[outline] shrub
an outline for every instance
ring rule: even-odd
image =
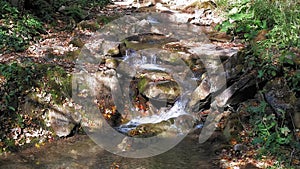
[[[0,9],[1,13],[0,18],[0,23],[2,23],[0,27],[0,53],[16,51],[21,51],[25,50],[30,41],[35,40],[37,35],[39,35],[43,30],[42,23],[36,18],[31,15],[27,14],[21,14],[17,8],[11,6],[6,2],[1,0],[0,5]]]

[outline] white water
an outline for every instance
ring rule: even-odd
[[[139,116],[133,119],[125,125],[131,125],[142,124],[153,123],[151,124],[159,123],[163,121],[165,121],[169,119],[178,117],[182,115],[187,115],[188,113],[184,110],[185,108],[185,103],[184,103],[180,101],[176,101],[172,108],[166,111],[161,111],[160,114],[155,114],[151,116],[143,117],[141,117]]]
[[[156,57],[157,59],[156,55],[151,55],[151,59],[150,63],[153,64],[157,64]]]
[[[187,93],[185,93],[177,100],[171,108],[164,107],[159,110],[157,114],[155,114],[148,116],[144,117],[138,116],[132,118],[128,123],[124,124],[117,128],[122,132],[127,132],[132,129],[139,125],[144,124],[154,124],[169,120],[169,119],[176,118],[183,115],[189,115],[185,110],[188,101],[187,97]],[[136,69],[141,70],[153,70],[166,71],[167,69],[163,67],[163,65],[158,64],[157,61],[157,56],[154,54],[149,56],[141,55],[136,52],[132,51],[126,51],[126,56],[124,57],[124,61],[128,64]]]

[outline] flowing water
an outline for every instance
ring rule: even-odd
[[[223,139],[216,139],[200,144],[198,140],[198,135],[194,134],[189,134],[178,144],[174,147],[166,152],[155,156],[144,158],[128,158],[123,156],[119,156],[105,150],[106,146],[102,148],[91,140],[91,135],[77,135],[73,137],[46,144],[45,146],[29,148],[23,151],[0,157],[0,168],[22,168],[26,169],[37,168],[83,168],[108,169],[112,168],[129,169],[206,169],[218,168],[212,161],[218,157],[215,153],[215,147],[218,148],[223,143]],[[116,98],[122,98],[124,93],[129,90],[125,84],[130,84],[130,81],[138,74],[151,71],[164,72],[168,73],[181,88],[181,94],[179,98],[171,104],[167,103],[165,107],[161,107],[156,113],[149,116],[142,117],[138,112],[133,113],[129,122],[123,124],[115,129],[123,133],[133,130],[140,125],[147,124],[158,124],[162,122],[183,117],[188,117],[187,119],[194,120],[192,116],[187,109],[187,107],[191,94],[197,86],[196,79],[188,66],[181,60],[172,59],[177,54],[169,52],[166,52],[161,49],[151,49],[149,46],[155,47],[160,46],[164,43],[173,42],[175,39],[169,38],[158,40],[154,38],[149,40],[149,44],[141,44],[140,49],[136,49],[136,44],[131,44],[135,50],[131,49],[126,50],[122,59],[123,63],[118,66],[117,70],[122,86],[112,94]],[[189,25],[181,27],[177,24],[171,24],[172,32],[178,33],[178,39],[187,39],[202,42],[205,36],[201,36],[194,38],[195,33],[199,34],[195,28]],[[134,112],[134,108],[129,98],[124,98],[119,101],[114,100],[116,104],[124,104],[122,105],[117,105],[119,112],[122,109],[128,108]],[[155,18],[147,17],[148,22],[163,32],[169,32],[169,28],[165,29],[165,24],[160,24],[159,20]],[[182,119],[169,128],[176,128],[176,134],[171,137],[180,137],[184,128],[180,128]],[[188,125],[187,130],[183,133],[186,134],[193,126],[197,130],[202,128],[204,124]],[[112,138],[108,138],[108,141],[112,141],[117,137],[113,136]],[[152,36],[160,37],[159,33]],[[129,77],[129,79],[121,79],[124,77]]]
[[[176,74],[178,71],[175,67],[179,64],[169,63],[163,60],[163,59],[159,54],[158,49],[154,50],[150,50],[150,52],[146,50],[134,51],[135,50],[126,51],[123,61],[127,65],[123,67],[131,66],[130,72],[126,72],[126,70],[122,70],[122,65],[116,72],[122,72],[121,74],[127,73],[130,74],[133,70],[137,73],[134,75],[147,71],[156,71],[165,72],[171,75],[181,87],[182,91],[181,96],[177,100],[172,106],[165,104],[166,107],[161,107],[156,114],[149,116],[141,117],[138,112],[134,114],[136,114],[129,122],[119,127],[115,128],[123,133],[127,133],[131,130],[135,128],[139,125],[146,124],[157,124],[164,121],[168,121],[170,119],[175,119],[182,116],[193,116],[186,111],[186,106],[188,103],[190,94],[195,88],[195,80],[193,79],[193,75],[191,72],[186,78],[176,78]],[[173,128],[180,128],[179,123],[172,125]],[[184,61],[179,62],[180,66],[185,65]],[[178,70],[180,72],[185,70],[183,69],[190,69],[187,67]],[[128,102],[124,103],[128,105],[132,104]],[[118,107],[124,107],[123,105]],[[123,100],[128,100],[127,98]],[[179,132],[178,134],[183,134]],[[124,91],[125,89],[120,90]]]

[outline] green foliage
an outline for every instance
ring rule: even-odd
[[[272,44],[272,46],[278,46],[278,48],[283,48],[293,46],[300,46],[299,35],[300,31],[300,27],[299,2],[291,0],[287,2],[278,0],[273,1],[257,0],[242,0],[235,3],[228,7],[228,13],[227,20],[217,27],[222,31],[227,32],[231,32],[237,35],[241,35],[247,40],[252,40],[257,34],[259,30],[267,29],[271,31],[268,33],[269,41],[265,42],[268,44]]]
[[[259,79],[266,81],[278,76],[284,77],[292,91],[296,93],[296,97],[300,97],[300,79],[299,62],[300,36],[300,6],[298,1],[292,0],[287,1],[281,0],[238,0],[224,7],[227,11],[227,19],[221,24],[217,26],[217,29],[232,34],[241,39],[248,45],[245,55],[245,66],[257,70]],[[286,148],[293,148],[299,146],[293,138],[293,131],[290,127],[291,119],[285,111],[281,110],[276,115],[268,109],[267,103],[263,101],[257,106],[248,107],[248,111],[252,114],[250,122],[253,127],[252,133],[254,138],[252,143],[260,146],[258,151],[261,156],[275,155],[279,162],[274,168],[281,168],[283,165],[288,166],[287,160],[290,160],[286,152],[282,151]],[[226,0],[219,0],[219,5],[226,5]]]
[[[55,103],[62,103],[62,100],[63,102],[65,98],[71,98],[72,94],[71,77],[71,75],[66,72],[63,68],[59,67],[55,66],[57,67],[48,67],[46,71],[45,69],[44,80],[48,82],[40,84],[40,85],[43,89],[46,92],[51,94],[53,100],[51,100]]]
[[[1,107],[2,107],[1,111],[10,112],[12,112],[17,111],[18,107],[19,100],[19,96],[21,96],[34,85],[34,81],[32,81],[36,78],[36,74],[34,73],[34,69],[30,66],[25,67],[20,65],[15,62],[14,63],[8,64],[0,64],[0,75],[4,76],[6,80],[6,83],[4,87],[3,93],[1,94],[2,98],[0,98],[0,100],[2,103]]]
[[[285,111],[281,110],[279,115],[275,115],[274,113],[270,113],[266,111],[267,106],[266,102],[262,101],[259,106],[253,106],[248,108],[248,111],[252,114],[250,122],[253,126],[253,130],[251,132],[254,138],[252,143],[261,147],[259,150],[259,156],[266,155],[274,155],[280,158],[286,156],[282,150],[283,146],[289,145],[292,143],[292,139],[291,130],[287,127],[286,123],[288,119]]]
[[[17,8],[10,6],[7,2],[3,1],[0,1],[0,22],[2,23],[0,27],[0,51],[1,53],[14,51],[20,51],[25,50],[30,41],[35,40],[35,37],[40,34],[40,33],[43,29],[41,22],[31,15],[27,14],[23,14],[23,15],[19,12]]]
[[[300,7],[299,2],[293,0],[287,1],[277,0],[273,1],[269,0],[241,0],[233,3],[226,8],[228,12],[227,19],[217,27],[219,30],[231,33],[245,40],[249,45],[251,51],[246,58],[248,64],[258,70],[258,78],[265,80],[271,79],[276,76],[283,75],[289,83],[289,86],[295,91],[300,91],[299,87],[295,86],[295,84],[299,84],[299,78],[298,73],[289,73],[292,72],[296,72],[299,68],[299,63],[295,64],[295,57],[300,57],[295,55],[295,52],[291,52],[290,48],[295,48],[299,50],[300,46],[300,14],[299,16]],[[219,2],[221,3],[226,0],[224,0]],[[264,34],[259,34],[264,31]]]
[[[256,16],[255,9],[254,11],[255,6],[251,0],[241,0],[243,1],[239,1],[236,3],[232,4],[229,11],[228,12],[228,19],[224,22],[218,27],[221,31],[226,32],[231,32],[234,34],[239,35],[243,35],[245,39],[252,39],[258,32],[258,30],[265,29],[267,28],[267,21],[261,18],[257,18]]]
[[[35,127],[39,126],[43,127],[44,125],[41,118],[37,113],[44,113],[42,112],[37,112],[30,110],[26,110],[26,104],[30,103],[44,108],[48,108],[49,104],[63,104],[66,98],[71,98],[72,91],[71,82],[71,75],[64,70],[64,68],[58,66],[42,64],[37,64],[30,62],[17,63],[16,61],[8,64],[0,64],[0,75],[1,79],[0,88],[0,112],[1,116],[0,123],[3,125],[0,125],[0,155],[2,151],[16,151],[19,145],[25,144],[25,138],[19,138],[17,141],[8,136],[12,128],[18,128],[21,130],[28,127]],[[49,103],[44,98],[50,98]],[[31,140],[31,144],[36,141]]]
[[[30,63],[25,63],[19,64],[16,62],[9,64],[0,64],[0,75],[5,77],[6,82],[3,89],[1,90],[1,94],[0,103],[2,108],[0,111],[7,112],[16,112],[18,109],[19,103],[22,99],[22,97],[26,95],[36,88],[52,95],[53,102],[60,103],[66,98],[70,98],[72,93],[71,89],[71,77],[63,68],[56,66],[45,65]]]
[[[64,13],[65,15],[70,17],[74,19],[77,23],[84,19],[87,15],[84,10],[83,10],[77,6],[75,5],[67,7],[66,6],[66,10],[65,8]]]

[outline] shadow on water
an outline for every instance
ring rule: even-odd
[[[39,148],[32,148],[13,154],[9,155],[6,157],[0,157],[0,168],[28,169],[35,168],[84,168],[107,169],[113,169],[117,168],[124,169],[162,169],[166,168],[181,169],[204,169],[219,168],[213,164],[213,160],[217,158],[213,148],[215,146],[211,141],[203,144],[199,144],[196,135],[189,135],[179,144],[172,149],[164,153],[157,156],[147,158],[135,159],[118,156],[106,151],[98,146],[85,135],[78,135],[73,137],[48,144]]]

